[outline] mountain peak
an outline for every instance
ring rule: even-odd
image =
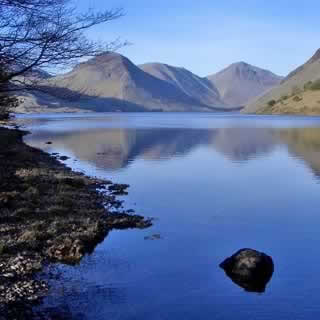
[[[229,70],[235,70],[250,71],[254,73],[254,74],[259,73],[259,74],[266,73],[272,74],[275,75],[275,74],[268,70],[255,66],[243,61],[239,61],[230,65],[226,68],[219,72],[223,72]]]
[[[129,59],[118,53],[114,52],[105,52],[92,58],[86,61],[81,63],[74,68],[81,68],[85,66],[95,66],[99,67],[107,65],[111,63],[115,65],[116,64],[123,64],[127,65],[132,64]]]
[[[238,106],[242,106],[252,99],[260,95],[269,89],[279,84],[282,78],[269,71],[249,64],[243,61],[239,61],[230,65],[226,68],[215,74],[207,77],[218,89],[223,100],[229,105]]]
[[[245,66],[252,67],[250,64],[243,61],[238,61],[240,62],[236,62],[230,65],[231,66]]]

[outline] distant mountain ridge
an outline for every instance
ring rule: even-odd
[[[215,85],[219,92],[222,100],[227,104],[231,106],[244,106],[251,100],[259,96],[268,90],[280,84],[282,77],[275,74],[270,71],[256,67],[244,62],[238,62],[232,64],[226,68],[215,74],[207,77],[210,82]]]
[[[217,74],[208,78],[199,77],[186,69],[159,63],[149,63],[137,66],[121,54],[108,52],[93,58],[76,66],[68,73],[46,79],[39,75],[42,92],[26,92],[21,95],[24,101],[18,108],[18,112],[29,112],[68,111],[72,112],[84,110],[110,112],[122,111],[126,112],[135,111],[211,112],[216,111],[227,111],[234,110],[242,104],[243,99],[259,94],[265,87],[273,85],[274,78],[279,79],[270,72],[242,63],[233,65]],[[259,84],[259,90],[254,90],[252,83]],[[233,94],[231,98],[229,92]]]

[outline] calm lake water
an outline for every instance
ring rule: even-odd
[[[105,114],[20,116],[21,122],[33,133],[25,138],[27,143],[51,153],[58,152],[72,158],[65,162],[75,169],[90,175],[130,184],[129,194],[125,199],[125,207],[135,209],[137,213],[156,218],[153,228],[143,230],[114,231],[77,267],[58,266],[60,274],[44,304],[46,308],[58,309],[74,319],[118,320],[237,319],[315,319],[320,316],[319,292],[320,278],[320,118],[227,115],[215,114],[140,114]],[[219,263],[239,249],[246,247],[256,248],[272,256],[275,264],[275,272],[264,293],[260,294],[247,292],[232,282],[219,267]],[[161,239],[151,240],[145,238],[159,233]],[[52,141],[53,145],[46,145],[46,141]]]

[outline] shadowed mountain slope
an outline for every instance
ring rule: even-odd
[[[172,66],[166,64],[156,63],[146,63],[148,64],[139,65],[140,68],[147,73],[159,79],[167,82],[173,85],[186,94],[187,96],[192,97],[204,104],[215,107],[227,107],[222,101],[219,93],[217,89],[208,79],[199,77],[186,69]]]

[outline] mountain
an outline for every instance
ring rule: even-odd
[[[57,98],[57,103],[63,107],[87,109],[94,111],[208,111],[217,111],[222,105],[217,92],[212,86],[211,100],[200,99],[200,94],[193,95],[189,86],[186,90],[168,81],[165,81],[146,72],[136,66],[128,59],[120,54],[112,53],[107,53],[89,60],[76,66],[71,72],[49,79],[48,84],[44,88],[47,94]],[[66,102],[61,103],[61,99]]]
[[[223,101],[230,106],[244,106],[251,100],[261,95],[268,90],[280,84],[282,77],[278,76],[271,72],[251,65],[244,62],[237,62],[239,63],[234,63],[216,74],[206,77],[218,90]]]
[[[188,96],[196,99],[205,105],[223,107],[227,107],[221,100],[220,95],[217,89],[208,79],[199,77],[186,69],[172,66],[166,64],[156,63],[146,63],[138,66],[145,72],[163,81],[170,83],[183,92]]]
[[[286,77],[283,80],[280,85],[271,90],[257,100],[249,103],[242,112],[249,113],[282,114],[320,114],[320,48],[308,61],[293,71]]]

